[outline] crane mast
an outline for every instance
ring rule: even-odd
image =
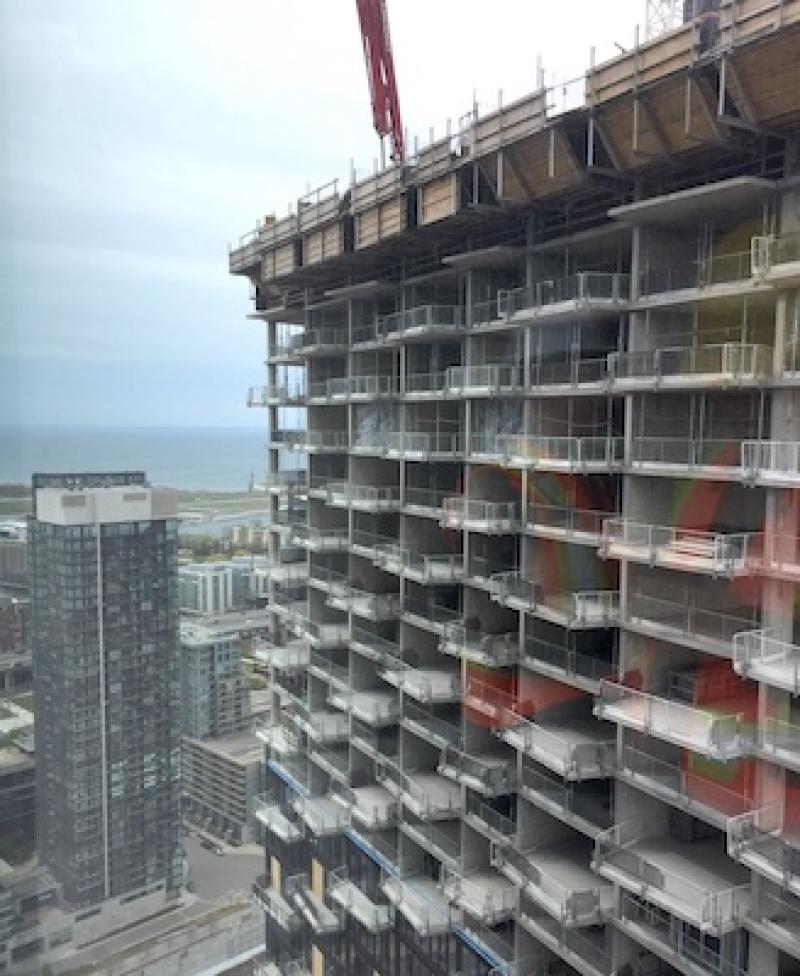
[[[386,0],[356,0],[369,85],[374,127],[380,137],[391,136],[391,159],[398,164],[404,161],[404,142],[399,103],[390,38]]]

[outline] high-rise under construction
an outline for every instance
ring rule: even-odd
[[[230,252],[230,270],[251,280],[255,317],[267,324],[267,378],[249,401],[267,408],[273,567],[272,725],[262,731],[271,786],[258,814],[267,829],[265,868],[253,890],[265,909],[270,972],[328,974],[684,974],[688,976],[785,976],[800,972],[800,657],[798,512],[800,471],[800,1],[724,0],[675,28],[589,70],[584,77],[465,121],[459,131],[342,190],[334,184],[302,199],[289,217],[265,220]],[[287,547],[307,550],[305,579],[280,561]]]

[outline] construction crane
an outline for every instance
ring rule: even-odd
[[[390,38],[386,0],[356,0],[369,85],[374,127],[381,139],[387,135],[391,137],[391,159],[398,164],[404,161],[404,140]]]

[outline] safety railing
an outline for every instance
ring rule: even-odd
[[[491,853],[492,864],[519,883],[531,897],[546,905],[560,921],[576,925],[599,923],[603,914],[599,886],[587,889],[578,889],[564,885],[555,877],[531,862],[525,852],[519,850],[513,845],[493,845]],[[530,850],[529,855],[536,852]]]
[[[447,702],[458,701],[461,695],[461,679],[458,673],[441,670],[432,671],[414,666],[393,655],[385,655],[379,661],[378,674],[388,683],[419,701],[426,702],[443,701]]]
[[[782,938],[785,944],[795,946],[800,928],[800,899],[779,893],[775,893],[762,889],[756,904],[751,912],[750,918],[759,925],[765,927],[773,939],[777,936]]]
[[[763,534],[758,532],[723,533],[673,526],[659,526],[615,517],[604,522],[600,551],[606,554],[621,554],[625,549],[634,556],[653,564],[666,564],[673,568],[695,571],[699,568],[705,568],[715,573],[731,575],[756,569],[761,565],[764,539]]]
[[[347,430],[321,430],[317,429],[305,431],[301,441],[307,449],[319,449],[347,450],[349,441],[349,436]]]
[[[436,511],[443,509],[445,499],[451,495],[451,492],[443,489],[433,489],[411,486],[407,485],[404,492],[403,499],[403,503],[406,507]]]
[[[302,333],[298,346],[299,351],[304,352],[317,349],[335,349],[347,346],[347,330],[343,328],[323,327],[314,329],[309,329]]]
[[[757,274],[765,275],[779,265],[792,264],[800,261],[800,233],[788,233],[778,236],[757,236],[751,240],[753,260],[753,264]]]
[[[707,939],[693,934],[683,920],[656,906],[648,904],[624,891],[620,903],[620,917],[623,923],[629,923],[645,930],[647,939],[655,938],[681,959],[686,965],[717,976],[747,976],[747,970],[723,955],[709,944]]]
[[[744,475],[749,478],[787,480],[793,482],[800,479],[800,441],[744,440],[741,444],[741,465]]]
[[[415,930],[425,935],[430,935],[451,930],[462,921],[461,911],[451,905],[432,880],[416,875],[401,877],[393,875],[386,878],[382,885],[384,893],[390,902],[404,915]]]
[[[403,599],[401,606],[402,612],[406,615],[421,619],[440,626],[461,618],[461,612],[451,607],[439,603],[432,598],[426,600],[408,596]]]
[[[482,528],[487,531],[511,531],[518,525],[520,509],[519,502],[496,502],[477,499],[467,499],[462,495],[445,497],[441,521],[442,525],[455,528],[466,527],[478,531]]]
[[[470,446],[471,453],[500,459],[512,464],[544,469],[553,468],[583,469],[593,467],[615,467],[622,464],[624,453],[623,439],[618,437],[582,437],[484,433],[472,435]]]
[[[290,541],[292,545],[311,549],[336,551],[347,548],[349,541],[349,530],[345,527],[327,527],[303,525],[296,525],[291,528]],[[311,576],[315,578],[322,578],[315,573],[324,573],[321,568],[316,571],[312,568]]]
[[[314,763],[328,773],[331,778],[341,783],[346,783],[349,775],[349,752],[347,746],[339,750],[327,748],[314,744],[309,750],[309,756]]]
[[[772,372],[773,349],[762,344],[726,342],[706,345],[681,347],[668,347],[647,351],[620,353],[613,353],[609,358],[610,371],[615,383],[647,381],[657,384],[663,380],[687,377],[705,376],[731,381],[762,380]]]
[[[628,599],[626,618],[629,622],[661,633],[666,630],[691,639],[728,649],[737,633],[751,628],[759,622],[751,618],[698,607],[691,602],[681,603],[640,592],[632,592]]]
[[[743,676],[785,689],[796,695],[800,694],[800,646],[774,638],[768,630],[760,629],[735,634],[733,640],[733,659],[734,669]]]
[[[800,883],[800,851],[794,837],[784,836],[784,817],[783,804],[772,804],[729,820],[727,830],[729,855],[751,867],[755,866],[784,887],[796,888]]]
[[[405,376],[403,392],[407,395],[432,395],[444,392],[447,387],[447,375],[446,371],[411,374]]]
[[[650,268],[640,273],[638,279],[640,296],[648,296],[676,291],[708,288],[714,285],[739,283],[751,280],[753,276],[751,251],[724,254],[671,266]]]
[[[635,849],[635,844],[647,838],[641,832],[641,824],[633,820],[613,826],[599,835],[595,841],[594,868],[602,874],[609,868],[624,887],[629,885],[639,891],[644,884],[651,894],[657,892],[681,905],[683,915],[690,917],[696,926],[720,932],[732,926],[748,907],[750,895],[750,884],[721,886],[715,890],[709,890],[709,886],[693,880],[670,867],[661,860],[657,863]]]
[[[576,387],[609,384],[613,377],[610,368],[610,356],[583,359],[575,357],[559,359],[534,360],[529,363],[529,383],[531,387]]]
[[[405,820],[401,828],[402,832],[413,839],[426,850],[431,850],[443,860],[448,861],[452,864],[460,865],[462,858],[460,835],[449,833],[436,822],[429,822],[423,821],[417,822]]]
[[[400,337],[412,334],[423,333],[429,330],[458,330],[464,327],[464,311],[462,306],[448,305],[428,304],[379,317],[377,321],[377,334],[387,338]]]
[[[471,915],[479,918],[487,925],[495,925],[509,918],[516,909],[518,898],[517,890],[510,886],[504,890],[496,885],[496,875],[490,884],[485,872],[477,871],[464,874],[443,866],[442,871],[442,888],[447,896]]]
[[[347,395],[352,398],[363,397],[383,397],[392,396],[397,393],[397,385],[394,377],[385,375],[367,375],[363,376],[350,376],[347,381]]]
[[[491,664],[493,666],[509,666],[517,661],[519,654],[519,640],[517,632],[507,632],[496,634],[488,634],[480,629],[473,629],[460,622],[445,625],[439,647],[444,653],[453,654],[477,663]]]
[[[572,591],[555,591],[547,589],[541,582],[528,578],[519,572],[497,573],[492,579],[494,592],[492,597],[498,602],[530,612],[556,616],[567,626],[596,627],[614,626],[619,617],[619,592],[611,590]]]
[[[500,311],[497,295],[492,298],[473,303],[471,307],[471,327],[477,329],[498,322],[504,318],[504,313]]]
[[[254,898],[271,918],[287,931],[299,925],[299,920],[292,905],[286,899],[281,892],[272,886],[271,879],[266,875],[259,875],[252,883],[251,889]]]
[[[336,662],[330,657],[313,650],[309,657],[309,669],[318,677],[331,683],[337,683],[346,687],[349,685],[349,670],[347,664],[340,664]]]
[[[569,506],[546,505],[529,501],[525,519],[525,526],[529,531],[547,533],[555,531],[562,532],[567,536],[586,536],[598,542],[602,534],[604,520],[618,516],[616,512],[608,512],[591,509],[580,509]]]
[[[595,792],[588,793],[579,784],[567,783],[553,778],[528,765],[523,765],[519,780],[519,789],[522,794],[544,808],[557,808],[562,816],[570,815],[581,819],[598,831],[606,829],[613,823],[613,811],[610,791],[603,797]]]
[[[522,656],[522,663],[534,669],[550,669],[560,672],[566,677],[576,677],[595,682],[614,676],[616,669],[615,661],[582,653],[571,647],[554,643],[540,638],[528,637],[525,643]]]
[[[386,725],[395,722],[399,714],[399,705],[396,695],[388,695],[381,691],[340,691],[330,694],[328,701],[335,707],[349,713],[365,722],[371,723],[375,725]]]
[[[512,818],[503,814],[495,809],[473,792],[467,792],[464,813],[464,820],[480,831],[488,833],[495,839],[504,842],[512,841],[516,833],[516,823]]]
[[[796,765],[800,765],[800,725],[772,716],[764,718],[760,723],[758,744],[760,751],[780,760]]]
[[[574,274],[564,278],[537,282],[533,285],[511,290],[499,290],[497,299],[499,314],[509,317],[522,311],[532,310],[540,312],[550,306],[568,303],[587,305],[596,302],[619,304],[628,302],[630,294],[630,275],[612,272],[597,272],[587,271]]]
[[[698,705],[689,705],[613,682],[602,681],[595,703],[595,713],[599,716],[671,741],[720,760],[728,760],[747,753],[753,741],[753,727],[743,712],[724,714],[707,710]]]
[[[424,455],[457,455],[463,453],[464,447],[464,436],[459,432],[384,432],[385,442],[388,453],[411,455],[417,454]]]
[[[695,772],[691,766],[683,766],[667,762],[627,744],[623,749],[617,774],[644,787],[649,791],[666,799],[670,804],[683,807],[691,812],[699,810],[707,816],[723,821],[751,810],[755,800],[743,793],[731,789],[722,782],[715,782],[713,769],[704,773]]]
[[[411,701],[404,701],[401,720],[403,727],[413,732],[417,735],[441,749],[451,744],[459,743],[461,739],[461,727],[442,719]]]
[[[371,657],[375,660],[380,660],[384,654],[396,657],[400,657],[400,644],[378,635],[354,622],[351,629],[350,646],[357,645],[359,654]]]
[[[478,391],[486,393],[512,392],[521,388],[523,381],[522,371],[514,366],[499,364],[488,364],[471,367],[449,367],[446,372],[446,388],[453,393],[463,393],[473,391]]]
[[[464,576],[464,560],[462,555],[448,552],[442,553],[423,554],[398,546],[379,549],[373,554],[373,562],[388,572],[401,573],[424,582],[454,581]]]
[[[393,925],[392,910],[390,906],[377,903],[367,897],[358,885],[347,877],[344,868],[337,868],[329,873],[328,888],[331,900],[338,904],[361,923],[370,933],[377,933],[388,929]]]
[[[318,836],[328,836],[343,832],[349,825],[349,815],[347,811],[332,795],[314,796],[305,796],[293,793],[291,800],[292,806],[297,814],[306,824],[312,832]]]
[[[413,773],[430,775],[431,770],[402,771],[396,764],[380,759],[375,765],[375,777],[378,782],[395,795],[401,794],[404,802],[418,818],[450,819],[458,816],[464,807],[459,790],[454,789],[443,790],[437,794],[414,780]],[[441,776],[441,783],[446,785],[447,781]]]
[[[490,762],[463,749],[456,745],[447,745],[442,750],[438,767],[439,771],[450,778],[454,778],[469,785],[477,783],[484,791],[498,795],[512,793],[516,780],[516,768],[510,750],[508,759],[504,760],[499,757],[496,762]]]
[[[633,438],[631,462],[634,466],[660,466],[686,468],[710,467],[715,468],[730,469],[734,474],[741,470],[741,460],[740,441],[725,439],[658,437],[643,436]]]

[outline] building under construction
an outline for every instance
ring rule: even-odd
[[[249,400],[268,409],[275,648],[271,649],[274,724],[263,731],[270,788],[258,815],[267,828],[265,870],[253,889],[265,911],[271,973],[354,974],[684,974],[688,976],[785,976],[800,972],[800,676],[798,493],[800,482],[800,0],[723,0],[712,9],[590,70],[573,86],[538,90],[340,191],[334,185],[301,199],[290,217],[266,220],[230,252],[230,271],[250,279],[256,317],[267,325],[267,377]],[[307,549],[307,579],[280,566],[286,546]]]

